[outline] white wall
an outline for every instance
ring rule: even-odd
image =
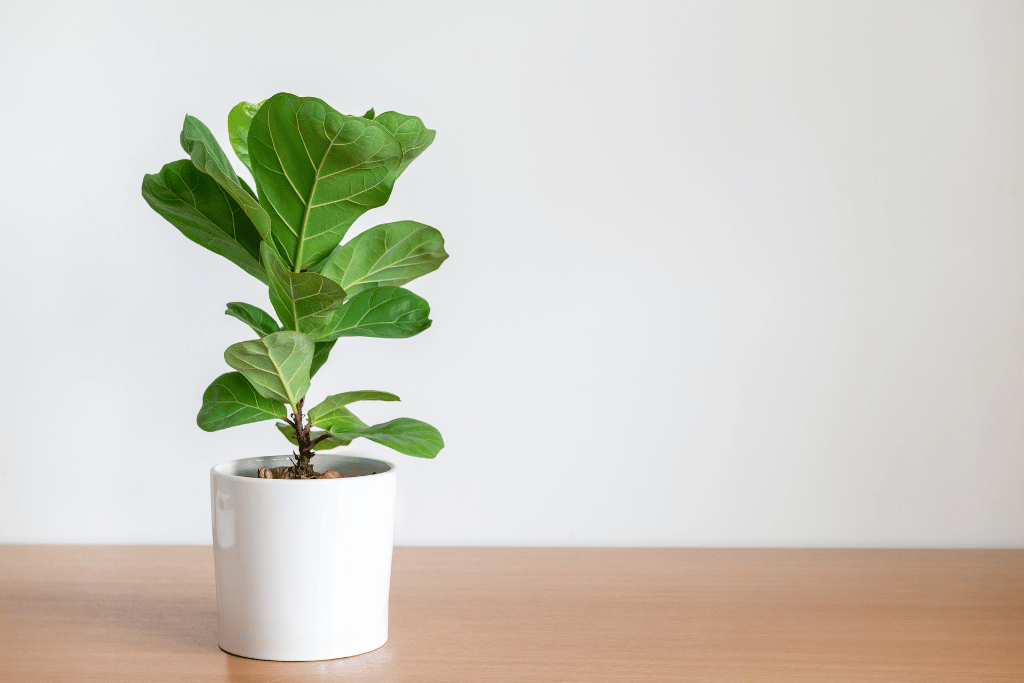
[[[363,387],[395,391],[406,401],[363,409],[370,420],[408,414],[438,425],[449,445],[435,462],[394,455],[401,467],[399,544],[649,545],[1022,546],[1024,524],[1024,4],[1017,2],[690,2],[345,3],[323,2],[5,3],[0,11],[2,253],[4,430],[0,431],[0,542],[209,543],[208,468],[227,459],[286,451],[270,422],[206,435],[193,423],[203,390],[225,367],[222,349],[252,334],[221,311],[235,299],[270,307],[260,283],[184,238],[148,208],[138,193],[143,174],[183,155],[176,140],[186,111],[206,121],[227,147],[225,117],[231,105],[285,91],[322,97],[346,113],[392,109],[421,116],[438,134],[436,143],[403,177],[390,204],[361,218],[355,228],[411,217],[442,229],[452,256],[440,271],[411,285],[433,304],[435,326],[414,340],[344,340],[315,381],[312,397]]]

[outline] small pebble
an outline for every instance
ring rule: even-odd
[[[323,478],[326,479],[330,479],[341,478],[341,474],[333,470],[329,470],[324,473]]]

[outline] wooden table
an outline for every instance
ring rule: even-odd
[[[185,681],[418,681],[888,681],[1024,681],[1024,550],[801,550],[396,548],[392,585],[390,641],[379,650],[354,658],[306,663],[263,662],[226,655],[216,645],[212,552],[209,547],[94,547],[0,546],[0,681]]]

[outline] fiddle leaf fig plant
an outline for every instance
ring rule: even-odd
[[[411,220],[374,226],[342,244],[351,225],[366,212],[387,203],[397,180],[436,136],[419,118],[391,112],[344,115],[317,98],[280,93],[258,103],[240,102],[228,114],[228,135],[235,154],[252,175],[255,190],[236,172],[207,126],[193,116],[186,116],[179,141],[188,158],[166,164],[158,173],[144,176],[141,193],[151,207],[191,240],[224,257],[267,286],[269,302],[277,318],[252,303],[228,302],[226,313],[244,323],[258,337],[231,345],[223,354],[232,371],[215,378],[204,394],[196,423],[207,432],[271,419],[296,450],[293,465],[276,473],[261,470],[261,476],[288,478],[321,478],[309,462],[319,450],[348,446],[356,438],[365,438],[411,456],[433,459],[444,446],[439,430],[421,421],[404,417],[371,426],[362,421],[348,407],[361,401],[399,401],[393,393],[369,390],[335,393],[303,414],[310,383],[341,337],[408,338],[431,327],[429,303],[402,286],[437,269],[448,256],[438,230]]]

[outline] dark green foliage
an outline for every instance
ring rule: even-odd
[[[142,193],[149,205],[191,240],[223,256],[268,286],[269,301],[281,322],[259,307],[240,302],[228,303],[226,313],[248,325],[259,338],[230,346],[224,358],[235,370],[216,379],[205,392],[197,421],[202,429],[212,431],[263,420],[279,419],[278,427],[299,449],[299,460],[307,465],[314,446],[333,449],[361,436],[412,456],[432,458],[444,447],[440,434],[432,426],[407,417],[368,427],[346,407],[359,400],[398,401],[398,397],[387,392],[359,391],[336,394],[308,410],[309,422],[302,423],[303,404],[310,378],[322,367],[340,337],[408,338],[431,326],[427,301],[400,286],[436,269],[448,257],[439,231],[411,220],[376,226],[340,245],[349,228],[364,213],[387,202],[398,178],[435,139],[419,118],[391,112],[343,115],[319,99],[280,93],[257,104],[239,102],[228,115],[229,140],[237,156],[254,177],[256,192],[239,176],[209,129],[195,117],[186,116],[180,140],[189,158],[169,163],[143,180]]]

